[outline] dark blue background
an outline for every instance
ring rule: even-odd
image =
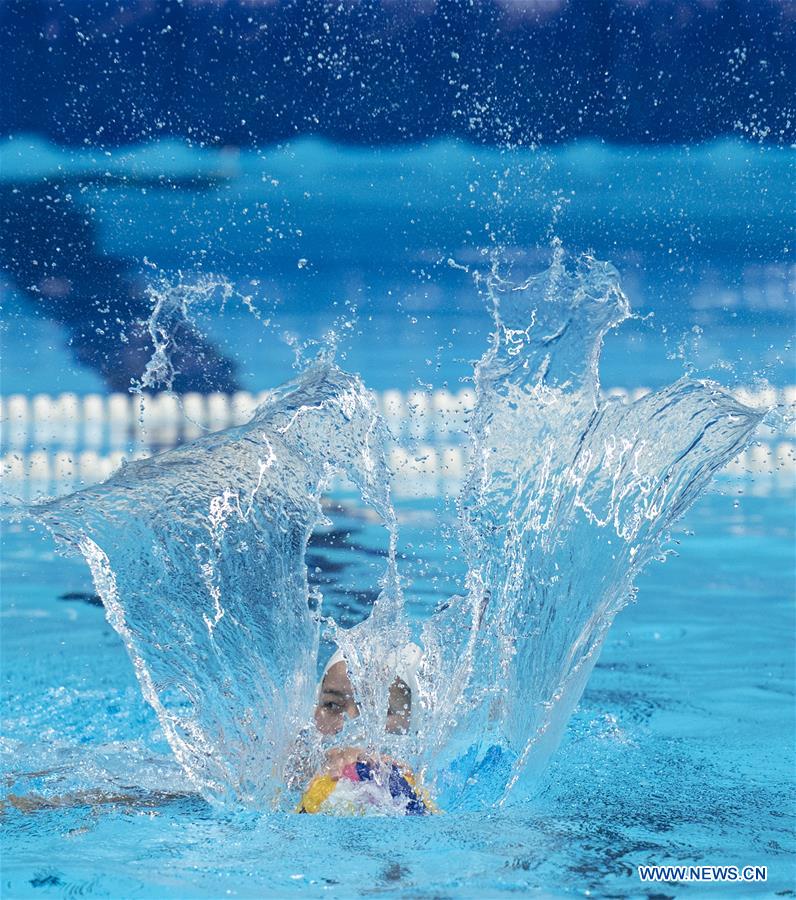
[[[623,142],[689,142],[737,132],[738,124],[771,141],[790,142],[794,135],[793,103],[796,7],[790,0],[442,0],[230,2],[128,2],[9,0],[0,4],[0,50],[4,64],[2,132],[36,132],[58,142],[109,146],[174,134],[212,143],[263,144],[312,132],[336,140],[366,143],[416,141],[448,134],[488,143],[559,142],[585,136]]]
[[[270,279],[283,295],[296,294],[309,320],[348,284],[362,283],[371,294],[403,277],[395,297],[426,289],[426,263],[488,243],[529,248],[548,243],[554,229],[570,249],[590,248],[617,262],[636,253],[635,268],[647,268],[652,254],[666,271],[691,271],[696,253],[732,261],[727,278],[740,280],[745,264],[779,263],[792,234],[793,209],[786,172],[796,119],[793,109],[796,3],[785,0],[279,0],[173,0],[132,2],[0,0],[0,51],[3,60],[0,127],[8,151],[27,146],[32,164],[58,155],[47,142],[94,154],[84,170],[58,164],[32,177],[7,166],[0,174],[0,264],[28,312],[58,324],[77,364],[94,370],[110,389],[126,390],[152,353],[147,331],[137,326],[151,311],[142,259],[187,272],[207,265],[227,275]],[[178,359],[177,390],[233,390],[241,384],[234,359],[187,325]],[[172,137],[206,161],[222,155],[231,163],[215,173],[196,168],[111,171],[128,144],[164,147]],[[271,148],[289,141],[294,154],[274,189],[237,148]],[[529,148],[573,147],[573,154],[549,159]],[[455,166],[443,149],[459,140],[465,156]],[[343,158],[352,143],[373,152],[357,160]],[[560,217],[551,212],[555,197],[567,205]],[[351,270],[339,276],[321,270],[346,265]],[[311,269],[296,269],[299,257],[311,258]],[[396,145],[419,156],[401,160]]]

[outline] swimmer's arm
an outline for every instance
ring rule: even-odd
[[[105,792],[100,790],[87,790],[49,797],[36,794],[19,795],[9,794],[4,803],[0,804],[0,810],[5,811],[5,802],[18,811],[29,813],[48,810],[74,808],[84,806],[114,805],[143,808],[156,808],[180,800],[195,798],[195,794],[175,792],[154,792],[143,794]]]

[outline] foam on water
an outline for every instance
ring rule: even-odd
[[[36,513],[62,541],[84,553],[112,624],[126,643],[145,696],[155,709],[174,753],[193,783],[208,798],[260,807],[294,804],[296,791],[328,749],[312,727],[321,625],[324,621],[346,654],[361,713],[333,740],[404,759],[417,770],[445,809],[480,807],[531,794],[592,669],[611,621],[632,595],[634,578],[661,551],[668,529],[705,488],[712,475],[740,451],[763,417],[742,405],[715,383],[686,378],[628,405],[599,399],[598,363],[603,336],[631,314],[614,268],[584,256],[570,272],[559,248],[548,271],[513,285],[494,272],[485,280],[496,318],[492,344],[475,368],[477,404],[470,426],[469,470],[459,499],[460,540],[469,564],[465,588],[423,624],[408,621],[396,561],[398,535],[386,462],[390,436],[365,385],[323,356],[261,405],[251,422],[126,467],[104,484],[34,508]],[[320,499],[338,473],[350,480],[387,528],[389,549],[378,596],[368,620],[348,631],[325,619],[322,598],[309,587],[304,553],[313,530],[323,520]],[[395,650],[419,632],[424,651],[409,734],[387,734],[385,718]]]

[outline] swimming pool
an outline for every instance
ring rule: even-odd
[[[100,608],[68,594],[94,593],[82,563],[54,558],[49,540],[25,526],[7,528],[4,535],[3,652],[6,794],[56,796],[83,789],[139,795],[141,802],[23,812],[6,805],[3,880],[9,896],[37,895],[41,890],[102,895],[198,897],[303,894],[345,897],[373,890],[417,896],[492,896],[507,891],[639,896],[635,866],[646,863],[760,864],[769,866],[769,883],[745,888],[768,896],[792,884],[793,659],[788,639],[794,624],[790,597],[794,540],[789,491],[773,490],[763,497],[732,482],[705,498],[681,525],[690,532],[677,559],[653,567],[641,582],[639,601],[620,614],[538,801],[529,806],[420,821],[338,820],[216,811],[193,795],[165,745],[155,717],[142,699],[128,661]],[[446,508],[427,500],[399,504],[413,599],[419,612],[444,595],[456,564],[427,550]],[[184,799],[158,800],[161,791],[188,792]],[[346,593],[329,586],[326,594],[340,602]],[[360,530],[350,542],[368,542]]]
[[[55,555],[50,537],[26,520],[3,529],[2,654],[5,792],[3,884],[8,896],[91,894],[117,896],[357,896],[374,892],[423,897],[495,896],[499,894],[632,896],[660,891],[680,895],[701,885],[643,887],[635,868],[645,863],[768,865],[768,881],[740,889],[765,896],[789,891],[794,879],[793,426],[766,434],[728,469],[680,523],[670,543],[678,556],[648,569],[639,582],[638,600],[619,614],[561,744],[532,802],[420,820],[332,819],[217,808],[202,800],[175,761],[153,711],[144,701],[121,642],[106,620],[84,563]],[[472,406],[471,361],[482,353],[492,325],[468,271],[480,259],[463,235],[473,223],[461,220],[446,234],[432,202],[445,180],[416,181],[375,213],[361,197],[348,238],[339,236],[340,211],[367,153],[308,144],[246,159],[195,220],[185,213],[204,201],[198,192],[165,190],[147,208],[159,211],[150,227],[136,190],[122,183],[93,195],[105,248],[155,260],[170,277],[191,263],[209,221],[230,222],[266,170],[279,182],[278,164],[307,173],[325,161],[330,194],[313,213],[283,213],[296,226],[303,216],[324,226],[288,251],[245,264],[256,233],[248,219],[241,238],[209,243],[212,264],[276,323],[264,328],[245,306],[230,304],[221,315],[215,299],[197,312],[202,331],[239,366],[239,393],[182,397],[188,420],[172,400],[145,406],[143,429],[133,400],[106,395],[94,369],[75,363],[63,345],[68,329],[52,326],[39,309],[9,291],[7,331],[17,336],[4,369],[3,450],[9,493],[29,499],[103,478],[123,455],[147,454],[241,417],[259,393],[290,377],[295,343],[279,340],[286,329],[304,340],[337,329],[341,364],[362,374],[399,439],[391,457],[400,538],[398,558],[411,619],[420,623],[461,587],[467,567],[453,536],[456,495],[467,460],[460,429]],[[637,233],[640,202],[631,197],[602,211],[606,227],[593,236],[588,199],[564,221],[571,242],[621,248],[616,258],[635,308],[655,318],[630,320],[607,338],[601,369],[604,390],[631,400],[640,389],[661,389],[688,368],[726,382],[754,405],[793,402],[793,370],[785,335],[792,319],[792,267],[773,250],[775,223],[760,218],[742,259],[732,255],[741,233],[748,233],[751,190],[693,252],[665,206],[659,217],[676,243],[655,249],[660,232]],[[310,546],[309,574],[339,622],[350,626],[368,615],[386,550],[385,532],[356,498],[333,490],[325,503],[333,525],[319,530]],[[464,184],[496,166],[490,151],[446,145],[417,150],[372,153],[366,178],[395,186],[419,173],[475,168],[455,178]],[[601,166],[619,172],[632,155],[643,185],[665,164],[682,173],[681,151],[598,149],[589,145],[555,151],[548,162],[558,179]],[[672,190],[683,197],[699,163],[714,175],[713,194],[727,181],[722,165],[744,169],[749,161],[734,144],[704,148]],[[405,221],[400,245],[365,240],[369,221],[385,233],[416,195],[428,198],[428,220],[413,244]],[[509,207],[500,214],[518,224],[517,243],[540,244],[539,225]],[[760,151],[758,176],[781,190],[780,163]],[[697,234],[713,222],[715,207],[694,205],[686,215]],[[544,255],[514,249],[514,267],[539,268]],[[110,164],[71,153],[69,163],[84,174]],[[341,262],[336,251],[342,246],[363,250]],[[56,799],[81,792],[84,800],[63,805]],[[169,223],[187,229],[174,241]],[[166,157],[184,152],[167,144]],[[783,196],[771,208],[789,209]]]

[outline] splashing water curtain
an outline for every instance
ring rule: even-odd
[[[419,630],[423,649],[408,734],[391,734],[384,729],[387,694],[396,674],[390,663],[414,632],[404,608],[396,559],[398,532],[390,497],[389,431],[362,381],[322,357],[263,401],[251,421],[126,466],[102,485],[32,507],[59,540],[84,554],[112,625],[125,642],[142,689],[186,774],[207,799],[257,807],[293,809],[303,784],[296,772],[320,767],[327,747],[311,728],[323,607],[311,602],[304,556],[312,531],[323,519],[320,500],[334,477],[344,475],[381,519],[390,541],[379,597],[367,621],[349,630],[327,623],[346,658],[360,713],[334,740],[406,762],[446,812],[520,800],[531,796],[587,680],[612,620],[631,596],[633,581],[647,562],[661,555],[668,529],[705,489],[711,477],[747,444],[764,415],[740,404],[715,383],[687,378],[629,404],[599,397],[598,365],[603,337],[631,314],[613,266],[584,257],[569,271],[558,248],[550,269],[515,286],[493,272],[485,281],[496,321],[491,346],[475,367],[476,406],[469,427],[469,467],[459,499],[459,538],[469,564],[464,592],[445,603]]]

